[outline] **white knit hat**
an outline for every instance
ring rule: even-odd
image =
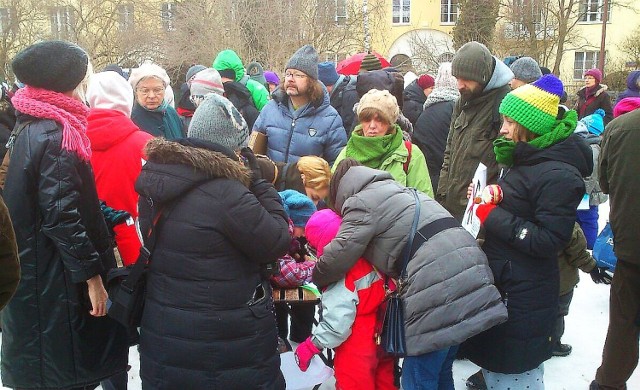
[[[130,84],[121,76],[117,73],[112,71],[107,71],[92,75],[89,81],[89,85],[86,94],[87,101],[91,108],[117,110],[125,115],[130,118],[134,101],[133,90]]]
[[[224,87],[219,72],[212,68],[208,68],[201,71],[196,74],[191,81],[190,90],[192,96],[204,96],[210,93],[215,93],[219,95],[224,95]]]
[[[452,62],[445,62],[440,65],[435,80],[435,88],[444,88],[457,89],[457,79],[453,76],[452,71]]]
[[[150,63],[145,63],[139,67],[132,70],[128,81],[135,90],[137,85],[142,79],[147,77],[154,76],[162,80],[167,87],[170,83],[170,79],[167,73],[163,68],[156,64]]]

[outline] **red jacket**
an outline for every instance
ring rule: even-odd
[[[100,109],[90,109],[88,120],[87,134],[91,142],[92,154],[91,161],[94,171],[98,196],[112,208],[129,212],[136,221],[138,217],[137,203],[139,197],[134,188],[134,184],[141,171],[144,160],[143,149],[147,141],[153,138],[150,134],[140,130],[128,117],[116,110]],[[141,244],[134,225],[121,224],[115,227],[116,242],[125,266],[134,263],[137,258]]]

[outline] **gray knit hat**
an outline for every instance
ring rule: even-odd
[[[315,49],[310,45],[304,45],[294,53],[288,62],[285,69],[295,69],[303,72],[314,80],[318,80],[318,66],[319,58]]]
[[[233,150],[247,146],[247,142],[249,131],[246,123],[242,116],[229,100],[217,94],[209,94],[196,110],[190,123],[187,136],[219,144]]]
[[[542,77],[542,73],[538,63],[534,59],[530,57],[522,57],[514,61],[510,66],[510,68],[514,74],[514,78],[522,81],[528,83],[535,81]]]
[[[188,83],[192,77],[196,75],[199,72],[207,68],[203,65],[196,64],[198,65],[194,65],[189,68],[186,73],[186,80],[184,80]]]
[[[264,74],[264,70],[262,65],[258,62],[253,62],[249,63],[246,67],[246,72],[249,77],[254,80],[261,84],[266,86],[267,82]]]
[[[476,41],[472,41],[465,44],[458,50],[453,59],[452,64],[452,73],[454,77],[478,82],[485,87],[492,76],[494,68],[493,62],[494,60],[490,52],[486,46]]]

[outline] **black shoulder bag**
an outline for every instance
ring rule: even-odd
[[[389,355],[397,357],[402,357],[406,355],[405,331],[403,302],[400,296],[402,290],[406,282],[407,275],[406,268],[413,252],[412,249],[415,235],[420,214],[420,201],[418,197],[416,189],[411,188],[415,199],[416,207],[412,226],[408,236],[408,240],[402,252],[402,266],[396,290],[388,295],[385,305],[383,323],[380,337],[377,338],[383,350]],[[384,284],[388,285],[388,277]]]
[[[146,293],[146,274],[149,261],[157,240],[158,231],[160,227],[170,211],[161,210],[154,220],[148,236],[147,245],[142,245],[136,263],[125,267],[120,267],[109,270],[107,274],[107,289],[109,298],[107,304],[107,315],[121,324],[126,327],[130,335],[136,334],[141,321]],[[134,336],[131,341],[135,344]],[[172,209],[175,203],[168,208]]]

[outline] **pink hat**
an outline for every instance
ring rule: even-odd
[[[435,81],[433,77],[427,74],[423,74],[417,79],[417,83],[420,88],[424,90],[425,89],[436,86],[435,85]]]
[[[324,209],[316,212],[310,217],[305,227],[305,235],[310,245],[316,249],[318,257],[322,255],[325,247],[337,234],[339,230],[341,222],[341,218],[336,213],[330,209]]]
[[[621,100],[615,105],[613,112],[614,118],[634,110],[640,108],[640,97],[629,97]]]
[[[601,82],[602,78],[602,73],[599,69],[595,68],[594,68],[587,70],[584,74],[584,76],[588,76],[587,75],[594,77],[596,81],[599,84]]]

